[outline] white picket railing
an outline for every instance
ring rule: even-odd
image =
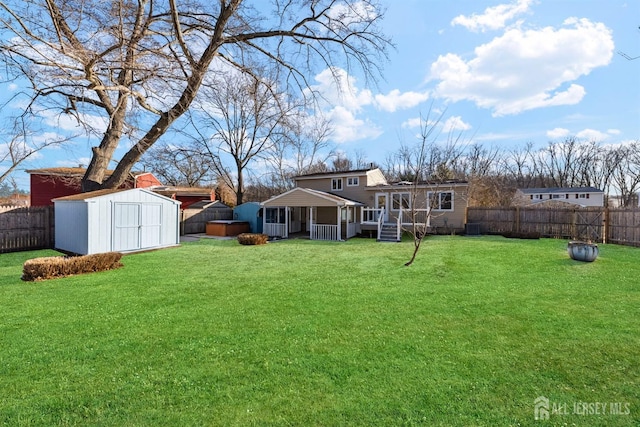
[[[379,217],[378,215],[377,222],[377,236],[381,236],[382,229],[384,221],[384,208],[380,208]]]
[[[311,228],[310,235],[310,239],[315,240],[328,240],[337,241],[338,239],[337,231],[338,229],[337,225],[313,224]]]
[[[384,208],[361,208],[361,223],[365,223],[376,224],[379,220],[380,216],[384,214]]]
[[[286,224],[270,223],[265,223],[263,233],[269,236],[274,237],[281,237],[283,238],[287,236],[286,231]]]

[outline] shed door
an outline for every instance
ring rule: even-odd
[[[157,247],[161,244],[162,220],[162,204],[143,204],[141,207],[141,219],[140,223],[141,225],[140,229],[141,235],[141,248]]]
[[[113,251],[128,251],[154,247],[161,245],[162,204],[122,203],[116,202],[114,205],[114,213],[113,220],[114,224],[113,239]]]
[[[112,251],[124,251],[140,249],[141,247],[140,243],[141,213],[141,205],[136,203],[118,203],[114,203],[113,218],[113,232]]]

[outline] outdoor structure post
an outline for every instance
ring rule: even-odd
[[[285,238],[288,238],[289,226],[289,207],[287,206],[285,206]]]
[[[309,208],[309,225],[310,239],[314,240],[314,233],[313,214],[313,208],[311,205]]]
[[[266,212],[266,206],[264,206],[262,207],[263,213],[262,221],[263,223],[263,227],[262,228],[263,232],[267,229],[266,224],[267,217]]]
[[[339,205],[337,208],[337,240],[340,241],[341,239],[341,208]]]

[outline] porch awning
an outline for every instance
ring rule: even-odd
[[[335,207],[358,206],[364,206],[362,203],[341,197],[334,194],[306,188],[297,187],[277,196],[272,197],[260,205],[264,207],[281,207],[285,206],[292,207]]]

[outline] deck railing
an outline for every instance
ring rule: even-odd
[[[361,223],[368,223],[375,224],[378,222],[380,215],[384,213],[384,208],[368,208],[364,207],[366,208],[362,208]]]
[[[381,236],[382,229],[384,221],[384,208],[380,208],[380,211],[377,220],[377,236]]]
[[[286,237],[286,224],[272,223],[266,223],[265,225],[264,223],[264,228],[263,232],[269,236],[276,237],[282,237],[282,238]]]
[[[310,231],[310,239],[315,240],[326,240],[337,241],[338,239],[337,231],[338,229],[337,225],[313,224]]]

